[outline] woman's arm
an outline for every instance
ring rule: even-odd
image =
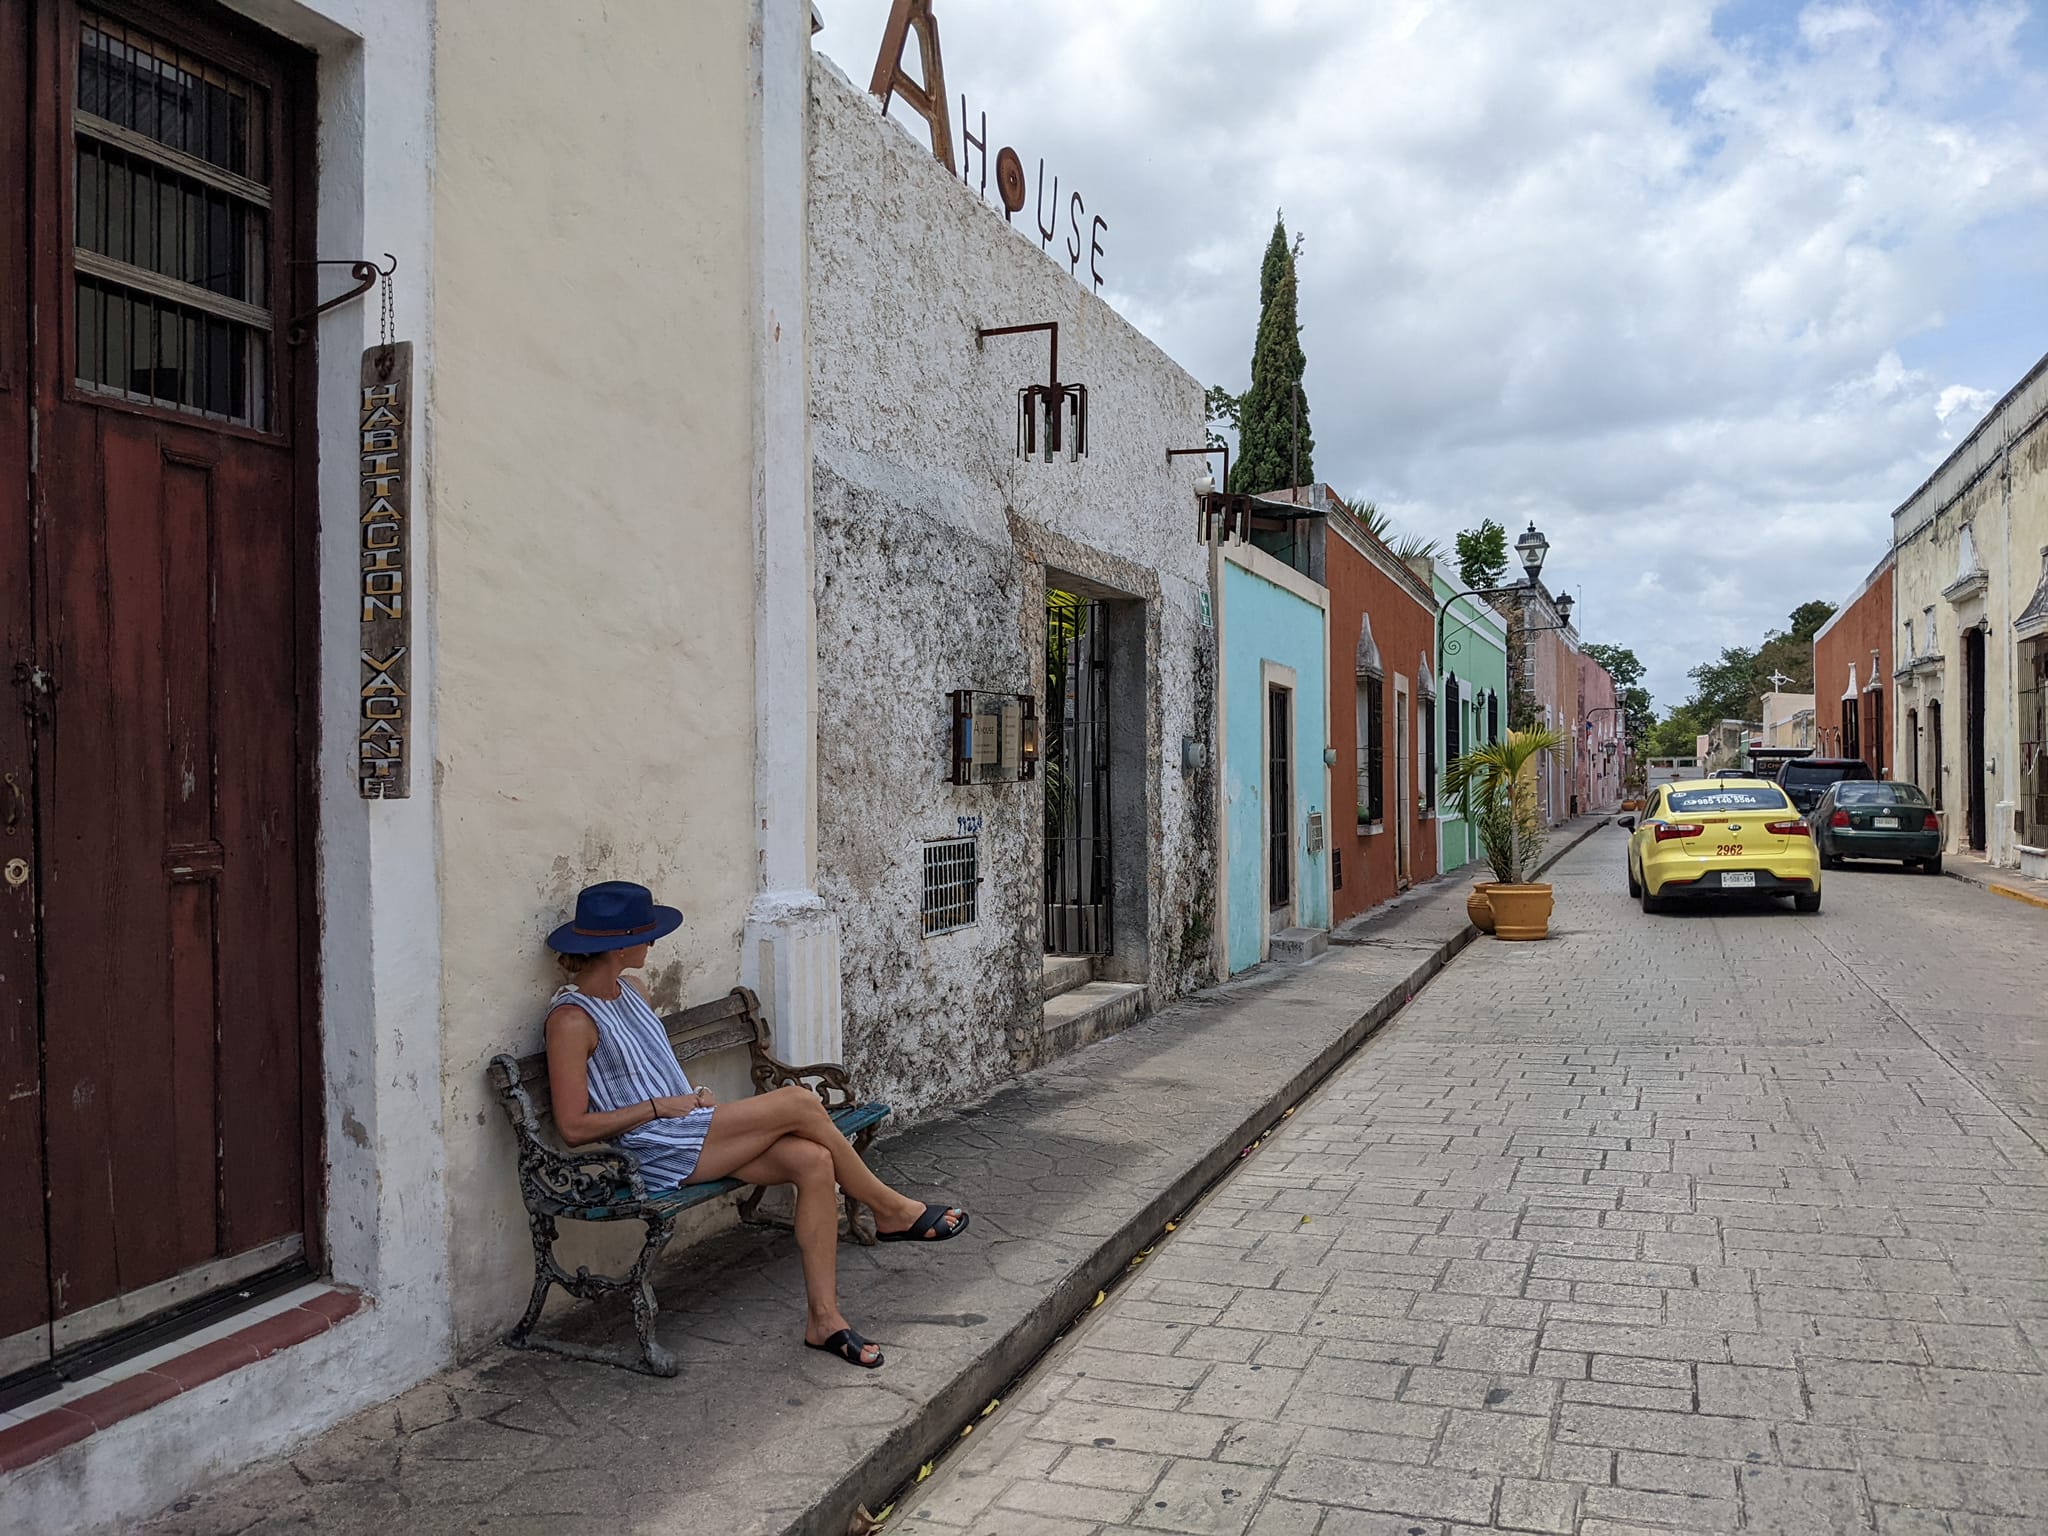
[[[608,1140],[657,1118],[680,1115],[697,1106],[694,1101],[667,1097],[598,1113],[589,1109],[587,1065],[599,1042],[596,1027],[584,1011],[573,1004],[564,1004],[551,1012],[546,1022],[546,1045],[553,1112],[557,1130],[566,1144],[573,1146]]]

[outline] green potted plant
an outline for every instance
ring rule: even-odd
[[[1478,828],[1483,849],[1495,879],[1468,899],[1468,911],[1479,921],[1474,905],[1483,895],[1495,936],[1509,941],[1546,938],[1553,899],[1552,886],[1531,880],[1546,834],[1536,796],[1535,767],[1540,753],[1561,749],[1565,739],[1553,730],[1510,731],[1504,740],[1482,745],[1450,762],[1445,773],[1446,792],[1458,800],[1463,814]]]

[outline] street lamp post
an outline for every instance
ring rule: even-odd
[[[1470,589],[1454,593],[1437,605],[1437,673],[1443,674],[1445,657],[1458,655],[1462,648],[1456,634],[1472,626],[1469,618],[1453,628],[1447,627],[1445,622],[1451,604],[1465,597],[1492,598],[1535,589],[1550,543],[1531,521],[1525,533],[1516,539],[1515,548],[1527,574],[1523,582],[1505,587],[1489,589]],[[1575,600],[1570,593],[1563,593],[1553,601],[1560,618],[1559,624],[1522,626],[1523,634],[1561,630],[1569,627]]]

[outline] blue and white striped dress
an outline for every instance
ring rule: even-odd
[[[643,1104],[654,1097],[691,1097],[696,1092],[670,1045],[660,1018],[636,989],[622,980],[619,998],[607,1000],[591,996],[570,984],[558,990],[550,1007],[573,1003],[591,1017],[600,1041],[587,1062],[587,1090],[591,1110],[605,1112]],[[637,1156],[646,1186],[651,1190],[684,1183],[695,1169],[714,1111],[699,1107],[678,1118],[658,1118],[617,1135],[612,1141]]]

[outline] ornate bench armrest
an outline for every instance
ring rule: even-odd
[[[519,1172],[522,1196],[529,1207],[545,1203],[562,1209],[642,1203],[648,1198],[636,1156],[625,1150],[607,1146],[594,1146],[559,1152],[532,1137],[520,1135]]]
[[[522,1198],[530,1208],[544,1203],[563,1208],[623,1204],[626,1200],[645,1201],[646,1193],[637,1158],[623,1149],[600,1145],[563,1151],[551,1146],[543,1136],[541,1118],[520,1079],[518,1061],[502,1053],[491,1060],[490,1073],[516,1135]]]
[[[804,1066],[791,1066],[782,1062],[758,1046],[753,1050],[752,1077],[757,1093],[767,1093],[785,1086],[803,1086],[815,1092],[829,1111],[859,1103],[845,1066],[837,1063],[823,1063]]]

